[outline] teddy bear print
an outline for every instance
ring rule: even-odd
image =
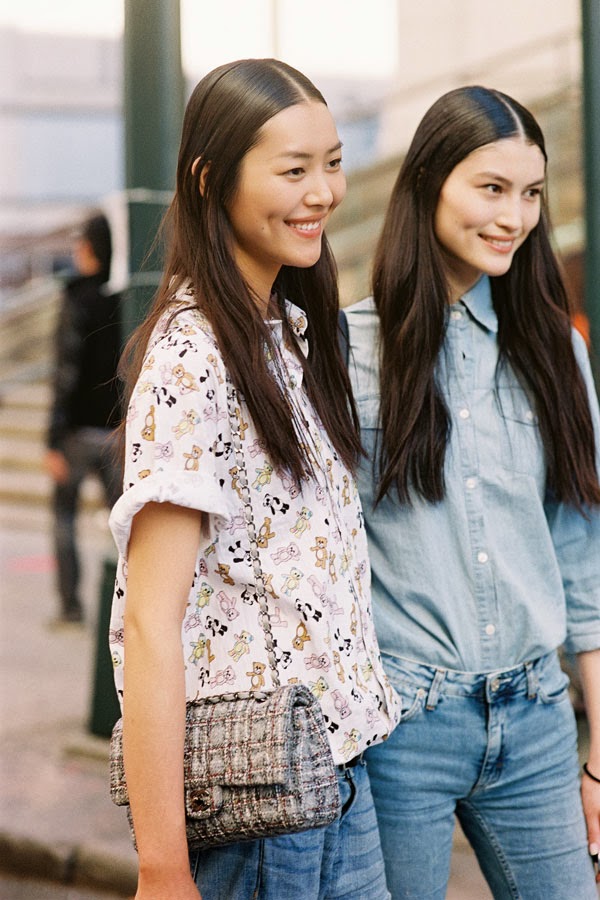
[[[297,589],[303,576],[303,573],[295,567],[292,567],[290,571],[284,578],[282,590],[287,596],[291,596],[293,592]]]
[[[236,641],[231,650],[227,653],[233,658],[235,662],[239,662],[242,656],[250,652],[250,644],[253,640],[253,636],[245,630],[242,630],[240,634],[235,634]]]
[[[251,679],[251,690],[257,691],[264,687],[265,681],[264,673],[266,666],[264,663],[256,661],[252,665],[252,671],[245,673]]]
[[[203,581],[197,594],[196,604],[199,609],[206,607],[209,603],[214,590],[212,586]]]
[[[179,388],[179,392],[183,395],[195,391],[199,391],[199,386],[193,374],[185,370],[183,364],[179,363],[174,367],[172,371],[175,381],[175,386]]]
[[[306,642],[311,640],[310,636],[307,631],[305,624],[301,622],[297,625],[295,636],[292,641],[292,646],[297,650],[302,651]]]
[[[184,453],[183,455],[186,461],[184,467],[185,471],[198,471],[199,467],[199,460],[203,452],[201,448],[197,445],[193,445],[191,453]]]
[[[315,544],[310,549],[315,552],[316,558],[315,566],[318,568],[325,569],[328,556],[327,547],[327,538],[323,536],[317,536],[315,539]]]
[[[155,409],[154,405],[151,405],[149,411],[145,417],[145,422],[144,427],[141,432],[142,439],[149,441],[154,441],[156,426],[154,412],[155,414]]]
[[[312,516],[312,511],[305,506],[303,506],[299,512],[298,517],[294,525],[290,528],[290,532],[300,538],[304,533],[310,529],[310,525],[309,520]]]
[[[183,417],[178,424],[171,429],[175,434],[177,440],[187,434],[193,435],[196,427],[200,422],[200,416],[195,410],[191,409],[190,411],[184,411]]]
[[[229,575],[230,565],[223,563],[219,563],[217,569],[214,570],[215,574],[219,574],[223,582],[223,583],[228,585],[233,586],[235,583],[234,579]]]
[[[256,488],[257,492],[261,492],[266,485],[270,484],[273,472],[273,467],[269,461],[265,460],[262,467],[256,469],[257,476],[252,485],[252,487]]]

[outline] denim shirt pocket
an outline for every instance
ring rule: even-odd
[[[500,424],[500,447],[503,466],[510,471],[533,476],[541,477],[545,469],[543,444],[540,436],[538,418],[527,396],[520,387],[507,385],[497,387],[495,392]]]

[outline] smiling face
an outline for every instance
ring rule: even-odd
[[[514,137],[487,144],[473,151],[454,168],[442,186],[434,219],[434,230],[446,263],[451,302],[455,302],[484,274],[497,277],[509,271],[515,253],[538,223],[541,210],[541,195],[545,174],[545,160],[540,148],[520,137]]]
[[[346,194],[346,182],[341,166],[341,145],[332,116],[324,104],[317,101],[307,101],[289,107],[276,114],[262,126],[257,144],[246,154],[241,163],[237,190],[228,210],[234,234],[234,256],[244,278],[266,308],[274,281],[281,266],[311,267],[320,258],[323,230],[331,214]]]

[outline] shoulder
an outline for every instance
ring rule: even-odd
[[[369,296],[344,308],[344,311],[348,319],[350,327],[358,327],[364,324],[378,326],[378,316],[373,297]]]
[[[347,319],[351,351],[355,354],[366,354],[370,356],[378,343],[379,337],[379,317],[372,297],[367,297],[362,300],[344,309]]]
[[[157,323],[149,341],[147,354],[151,353],[170,356],[176,355],[181,358],[198,354],[205,357],[213,356],[221,363],[221,354],[212,328],[208,320],[198,308],[188,306],[178,298],[167,309]]]

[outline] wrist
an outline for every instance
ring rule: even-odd
[[[586,776],[594,782],[600,784],[600,770],[594,770],[588,762],[584,762],[582,767],[584,775]]]
[[[144,859],[140,858],[138,867],[139,877],[148,883],[163,880],[170,880],[177,881],[190,875],[190,870],[189,855],[186,853],[184,857],[174,860],[173,857],[168,858],[155,856],[151,859]]]

